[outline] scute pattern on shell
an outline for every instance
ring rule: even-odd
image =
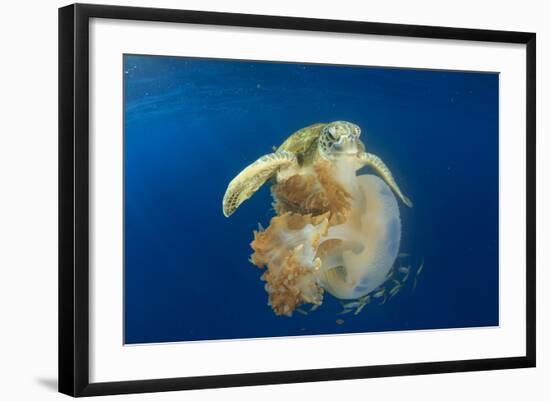
[[[292,152],[298,156],[305,154],[315,142],[318,137],[320,136],[322,129],[327,124],[321,123],[317,123],[301,129],[295,132],[291,135],[279,146],[278,151],[284,150]]]

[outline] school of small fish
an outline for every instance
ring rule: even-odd
[[[415,291],[417,285],[418,279],[424,268],[424,260],[422,260],[417,268],[414,272],[410,263],[403,264],[399,263],[391,269],[387,276],[386,281],[378,288],[369,294],[355,300],[351,300],[346,302],[341,302],[342,309],[337,315],[343,315],[351,313],[358,315],[371,301],[375,301],[377,305],[382,305],[392,298],[405,288],[411,276],[413,277],[411,287],[411,291]],[[397,259],[407,259],[411,255],[404,253],[400,253]]]
[[[414,272],[410,263],[397,263],[389,272],[384,283],[379,287],[370,293],[355,300],[341,301],[342,309],[337,315],[343,315],[352,314],[357,315],[362,312],[366,305],[374,302],[378,305],[382,305],[392,298],[405,288],[412,275],[411,291],[415,291],[419,277],[424,269],[424,261],[423,258]],[[303,315],[307,315],[315,310],[320,306],[316,304],[307,310],[298,307],[295,311]],[[400,253],[397,259],[408,259],[411,255],[404,253]],[[339,326],[344,323],[344,319],[339,318],[335,321]]]

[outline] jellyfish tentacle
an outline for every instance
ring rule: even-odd
[[[271,177],[279,170],[293,165],[297,165],[297,159],[294,153],[286,151],[280,151],[268,154],[261,157],[243,170],[229,183],[223,199],[223,213],[228,218],[239,206],[243,202],[249,198]]]
[[[408,207],[412,208],[413,204],[411,200],[402,193],[395,180],[391,172],[384,162],[377,156],[371,153],[363,152],[358,155],[360,162],[364,166],[368,165],[374,169],[384,180],[388,185],[399,197]]]

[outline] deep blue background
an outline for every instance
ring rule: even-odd
[[[136,343],[354,332],[498,325],[498,74],[254,62],[126,55],[124,61],[125,115],[125,218],[125,343]],[[272,214],[268,187],[263,188],[228,219],[222,215],[222,198],[228,182],[245,166],[269,151],[296,130],[313,123],[347,119],[361,126],[366,149],[380,156],[391,169],[403,192],[413,199],[414,209],[401,206],[403,225],[402,252],[411,253],[414,266],[425,257],[425,267],[415,291],[403,290],[384,305],[369,305],[358,315],[336,315],[343,307],[327,293],[322,307],[307,316],[276,317],[269,306],[260,276],[263,272],[248,262],[252,232],[260,221],[266,227]]]

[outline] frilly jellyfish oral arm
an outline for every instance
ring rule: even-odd
[[[287,151],[280,151],[268,154],[261,157],[241,171],[229,184],[223,199],[223,213],[228,218],[239,206],[243,202],[249,198],[272,176],[279,170],[297,164],[296,156],[292,153]]]
[[[273,217],[269,226],[266,230],[254,233],[254,240],[250,245],[255,251],[251,257],[252,263],[261,268],[268,267],[261,279],[266,282],[266,288],[269,298],[269,303],[277,315],[291,316],[294,310],[303,303],[321,304],[323,296],[323,290],[318,284],[316,272],[321,267],[321,261],[316,255],[316,250],[319,240],[328,229],[328,222],[325,216],[314,217],[310,215],[305,216],[287,213],[282,215]]]
[[[363,152],[358,155],[360,162],[363,166],[367,165],[371,167],[376,171],[399,197],[407,206],[412,208],[413,204],[411,200],[402,193],[394,179],[392,173],[382,160],[377,156],[370,153]]]

